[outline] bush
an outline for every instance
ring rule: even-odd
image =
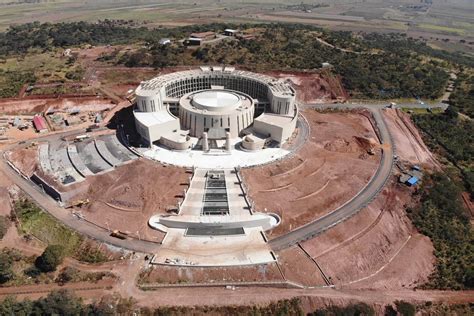
[[[410,303],[403,301],[395,301],[395,304],[398,312],[403,316],[414,316],[416,312],[416,309],[414,305]]]
[[[434,174],[424,182],[421,204],[410,212],[409,215],[417,229],[432,240],[435,249],[434,253],[437,259],[435,272],[430,277],[429,283],[424,287],[442,289],[454,289],[473,288],[473,278],[474,236],[467,212],[463,207],[458,184],[443,174]]]
[[[13,270],[13,261],[11,257],[8,254],[4,253],[0,253],[0,284],[2,284],[7,282],[13,279],[14,275]]]
[[[0,240],[4,237],[8,229],[8,221],[6,217],[4,216],[0,216]]]
[[[64,258],[64,247],[60,245],[49,245],[45,250],[41,256],[39,256],[35,262],[36,267],[43,272],[50,272],[56,270],[57,266],[61,264]]]
[[[61,284],[64,284],[69,282],[73,280],[77,277],[79,271],[76,269],[72,267],[65,267],[60,273],[55,281]]]
[[[315,312],[307,314],[310,316],[339,315],[342,316],[346,316],[359,315],[368,316],[375,315],[374,309],[370,306],[361,302],[356,304],[351,304],[343,307],[337,306],[331,306],[321,310],[316,310]]]

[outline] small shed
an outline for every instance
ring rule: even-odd
[[[409,186],[413,186],[417,184],[419,180],[418,178],[413,176],[414,177],[410,177],[407,181],[406,184]]]
[[[233,29],[225,29],[224,31],[224,35],[229,36],[234,36],[236,35],[238,31]]]
[[[45,119],[41,116],[39,115],[35,115],[33,118],[33,124],[35,128],[39,133],[43,133],[48,131]]]
[[[198,38],[189,38],[185,41],[185,45],[190,46],[200,46],[202,42],[202,39]]]

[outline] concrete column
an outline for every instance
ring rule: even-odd
[[[203,151],[209,151],[208,135],[207,132],[203,132],[202,137],[202,147]]]
[[[227,151],[231,151],[231,145],[230,134],[231,136],[230,132],[226,132],[226,137],[225,148]]]

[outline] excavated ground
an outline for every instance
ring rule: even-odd
[[[283,79],[291,82],[294,87],[298,90],[297,96],[298,100],[304,103],[317,103],[338,102],[342,102],[348,99],[348,94],[343,87],[339,78],[329,72],[278,72],[268,72],[267,74],[276,78]]]
[[[397,153],[400,159],[412,164],[417,164],[429,169],[440,168],[440,165],[424,143],[419,132],[411,120],[409,115],[397,109],[385,109],[383,113],[394,141]]]
[[[368,144],[376,144],[376,134],[366,116],[356,112],[340,113],[321,113],[314,110],[306,110],[302,112],[311,127],[310,137],[302,148],[290,158],[268,165],[242,170],[243,177],[249,188],[249,194],[259,211],[277,212],[282,218],[282,223],[268,234],[271,239],[314,220],[337,208],[349,200],[361,190],[368,182],[378,167],[380,159],[380,151],[377,146],[368,146]],[[375,154],[370,156],[367,152],[368,147],[372,147]]]
[[[177,201],[183,194],[184,185],[188,182],[189,175],[181,168],[163,165],[144,159],[140,159],[131,163],[121,166],[110,172],[88,178],[86,182],[89,187],[88,192],[77,197],[77,199],[89,199],[91,203],[79,209],[86,219],[98,225],[111,230],[120,230],[141,239],[156,241],[161,241],[165,234],[148,227],[148,221],[151,216],[158,213],[165,214],[169,209],[176,208]]]
[[[201,268],[203,267],[178,267],[158,265],[151,268],[143,272],[140,276],[140,283],[168,283],[172,284],[181,283],[205,283],[224,282],[228,281],[233,282],[253,282],[258,281],[262,282],[269,281],[284,281],[284,280],[275,263],[270,264],[236,267]]]
[[[322,234],[301,244],[304,249],[316,260],[326,275],[331,278],[335,285],[353,288],[376,288],[385,289],[412,288],[426,281],[433,268],[434,260],[433,247],[429,238],[418,233],[407,216],[405,210],[414,203],[412,199],[412,189],[398,183],[394,181],[367,207],[353,217]]]

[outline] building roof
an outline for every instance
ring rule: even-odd
[[[413,185],[415,184],[420,180],[416,177],[412,177],[408,179],[407,182],[408,184]]]
[[[255,118],[254,122],[258,121],[272,125],[277,126],[284,126],[289,123],[293,120],[293,116],[289,116],[276,114],[272,113],[265,113],[259,116],[260,117]]]
[[[212,36],[216,35],[215,34],[215,32],[209,31],[207,32],[199,32],[191,33],[190,36],[192,38],[204,38]]]
[[[177,118],[173,116],[166,111],[162,110],[164,111],[152,112],[134,112],[135,118],[143,125],[147,127],[149,127],[161,124],[172,121],[177,120]]]
[[[35,115],[33,119],[33,123],[35,127],[38,131],[45,130],[47,129],[46,124],[46,123],[43,117],[38,115]]]

